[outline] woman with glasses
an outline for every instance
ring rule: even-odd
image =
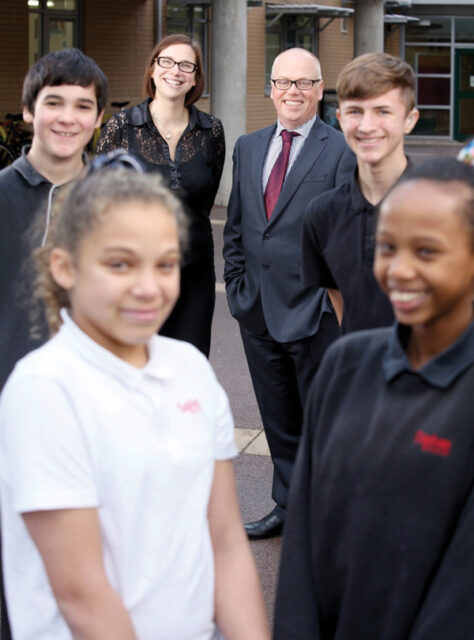
[[[190,232],[189,248],[183,257],[181,273],[181,293],[177,305],[160,332],[163,335],[191,342],[208,357],[210,349],[211,327],[215,301],[214,251],[210,218],[210,214],[219,184],[225,157],[225,145],[223,127],[218,119],[197,109],[194,103],[201,97],[204,87],[204,69],[199,45],[185,34],[173,34],[164,38],[154,47],[147,62],[143,86],[147,99],[139,105],[116,113],[109,119],[97,143],[96,153],[104,153],[117,148],[124,148],[139,158],[146,171],[161,173],[168,185],[181,200],[189,220]]]

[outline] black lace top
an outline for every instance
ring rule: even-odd
[[[165,179],[168,185],[181,199],[190,223],[189,246],[184,258],[184,263],[188,264],[203,259],[213,258],[213,245],[211,225],[209,218],[221,177],[225,155],[225,143],[222,123],[215,117],[202,112],[191,105],[189,124],[179,140],[173,161],[170,156],[168,145],[154,124],[148,107],[150,99],[129,109],[115,112],[107,122],[99,138],[96,148],[96,153],[103,153],[121,147],[129,151],[141,160],[147,171],[158,171]]]

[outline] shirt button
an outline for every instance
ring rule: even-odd
[[[264,270],[268,270],[270,269],[270,265],[266,263],[265,263],[262,265]]]

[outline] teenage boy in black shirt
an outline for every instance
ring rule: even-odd
[[[100,124],[107,96],[107,79],[96,63],[79,49],[64,49],[48,54],[36,62],[26,74],[23,86],[23,119],[33,126],[32,146],[23,148],[21,157],[0,173],[0,391],[18,360],[47,339],[48,335],[45,324],[43,335],[37,340],[30,338],[27,305],[21,286],[23,265],[29,255],[28,230],[37,212],[45,217],[40,234],[44,238],[48,229],[53,201],[62,185],[78,177],[84,172],[86,159],[84,148]]]
[[[356,153],[357,166],[352,180],[312,200],[305,213],[303,232],[303,280],[306,285],[326,287],[343,332],[389,325],[394,321],[389,303],[376,284],[372,272],[374,249],[374,231],[376,206],[407,168],[408,161],[404,151],[404,136],[412,130],[418,118],[418,111],[414,108],[415,78],[412,68],[399,58],[383,53],[362,55],[350,62],[339,75],[336,87],[339,104],[337,116],[349,147]]]

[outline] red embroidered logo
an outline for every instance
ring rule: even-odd
[[[436,435],[427,434],[420,430],[417,430],[414,439],[414,443],[420,444],[422,451],[442,456],[449,456],[452,446],[452,442],[448,439],[443,439]]]
[[[177,407],[183,412],[188,412],[193,414],[198,412],[201,411],[201,407],[197,399],[191,399],[184,403],[177,403]]]

